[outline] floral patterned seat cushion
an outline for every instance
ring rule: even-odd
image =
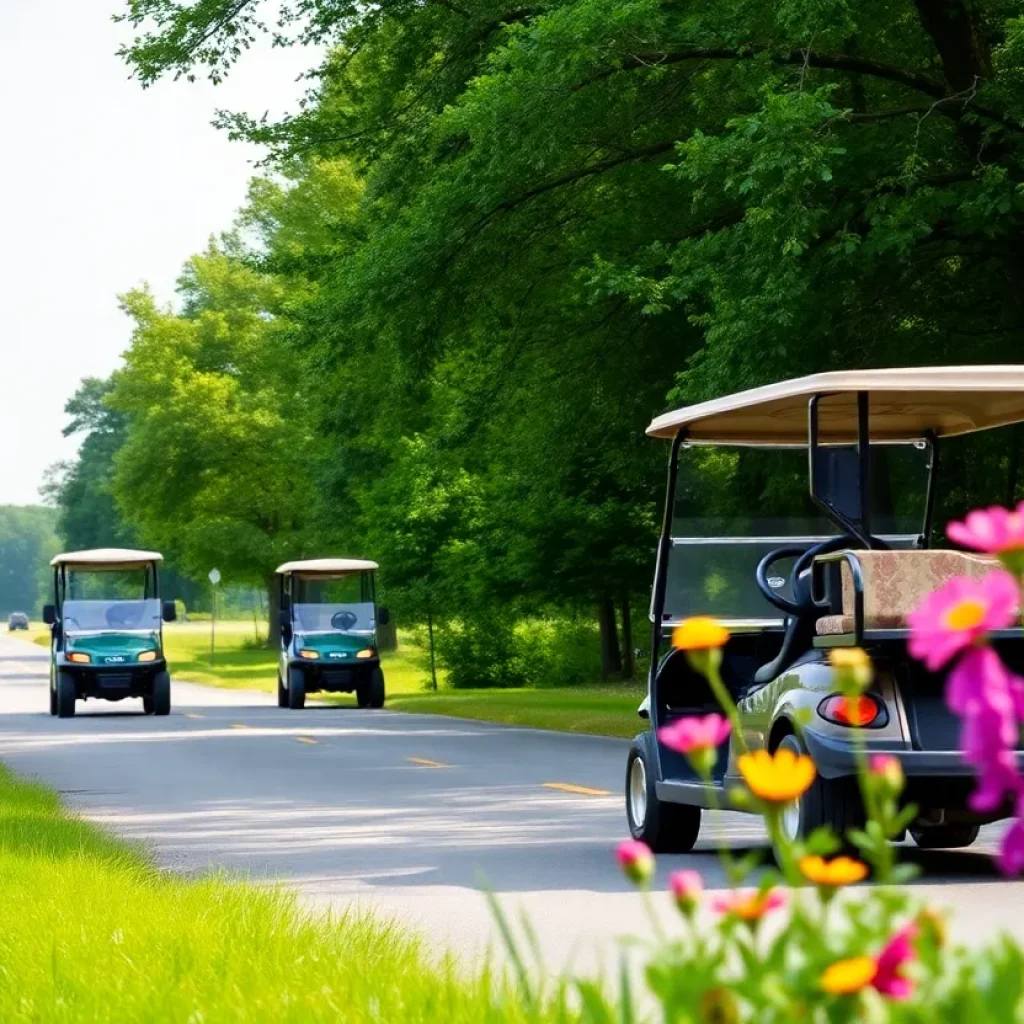
[[[906,628],[908,616],[928,594],[956,576],[982,577],[999,565],[997,560],[949,550],[913,550],[909,551],[853,551],[861,569],[864,592],[864,629],[893,629]],[[816,630],[819,635],[834,635],[854,632],[854,589],[852,571],[846,561],[841,563],[842,585],[842,614],[824,616],[817,621]]]

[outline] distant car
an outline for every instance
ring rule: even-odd
[[[8,631],[20,630],[29,630],[29,618],[24,612],[12,612],[8,618]]]

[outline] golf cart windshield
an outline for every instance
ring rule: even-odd
[[[68,568],[63,577],[63,599],[61,616],[65,632],[71,634],[86,632],[129,631],[151,632],[160,629],[161,609],[159,600],[151,595],[153,589],[151,568],[147,565],[137,568],[109,571]]]
[[[840,532],[808,493],[808,452],[805,447],[780,449],[693,446],[681,449],[674,502],[663,621],[671,623],[692,615],[708,615],[730,623],[782,627],[782,613],[764,598],[755,583],[755,570],[764,555],[784,547],[808,548]],[[925,513],[928,470],[928,451],[913,445],[872,447],[872,531],[894,548],[918,545]],[[793,599],[790,574],[798,556],[775,562],[768,583],[782,598]],[[846,499],[840,490],[852,485],[847,475],[834,473],[835,493],[826,494],[838,502]],[[837,445],[837,464],[842,464],[848,452]]]
[[[324,632],[365,633],[372,634],[375,628],[375,611],[372,574],[368,572],[355,572],[334,576],[295,576],[292,584],[293,604],[293,618],[296,628],[303,633]]]

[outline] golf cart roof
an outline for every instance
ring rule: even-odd
[[[821,373],[760,387],[683,408],[658,416],[647,429],[648,436],[672,438],[683,430],[687,441],[768,446],[808,444],[808,405],[813,396],[829,396],[818,405],[819,440],[823,443],[852,443],[857,440],[858,422],[857,393],[869,395],[870,438],[874,442],[914,442],[930,436],[954,436],[1024,421],[1024,365],[1002,365],[861,370]]]
[[[162,561],[163,556],[158,552],[113,548],[60,553],[50,561],[50,566],[79,566],[99,570],[113,570],[134,568],[143,565]]]
[[[275,570],[279,574],[330,575],[350,572],[375,570],[379,568],[377,563],[369,560],[337,558],[317,559],[285,562]]]

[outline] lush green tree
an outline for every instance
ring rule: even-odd
[[[5,615],[13,611],[22,611],[34,618],[39,618],[41,606],[48,600],[49,561],[60,548],[54,530],[56,513],[52,508],[41,506],[0,506],[0,614]]]

